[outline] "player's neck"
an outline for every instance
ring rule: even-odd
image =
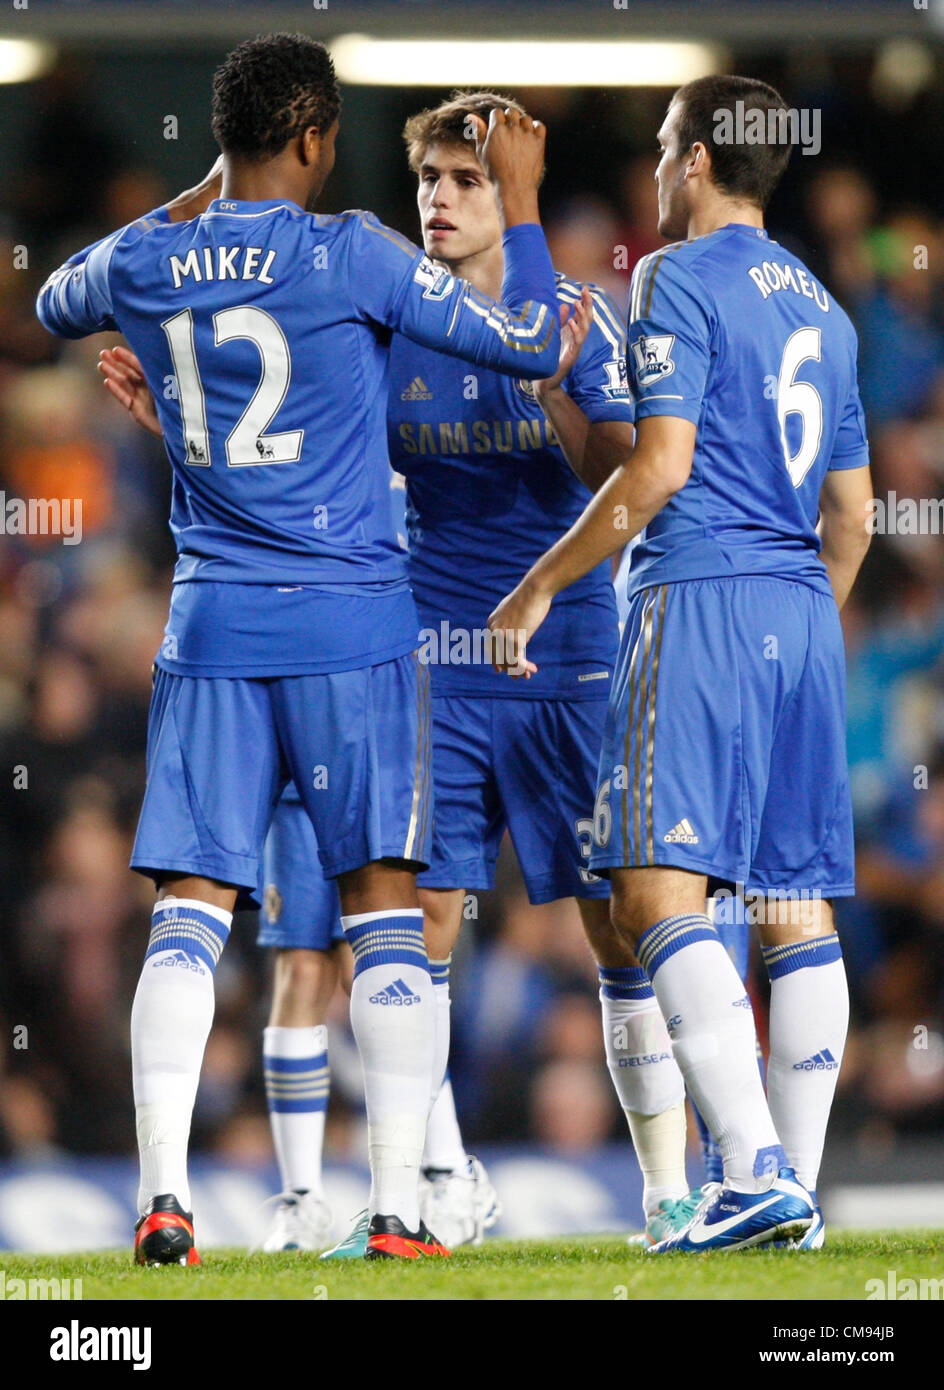
[[[448,268],[451,273],[466,280],[482,293],[500,301],[502,283],[504,272],[504,257],[501,242],[495,244],[471,256],[448,263]]]
[[[692,239],[703,236],[730,224],[737,224],[760,228],[764,226],[763,211],[755,204],[728,198],[712,198],[703,206],[692,210],[688,223],[687,238]]]
[[[256,202],[265,201],[291,201],[304,208],[309,190],[303,186],[304,180],[293,178],[283,159],[277,158],[260,164],[243,163],[235,160],[225,160],[220,197],[225,200]]]

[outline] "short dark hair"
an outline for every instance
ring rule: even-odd
[[[766,127],[768,111],[788,111],[785,101],[774,88],[758,80],[735,75],[713,75],[694,80],[676,90],[671,103],[682,106],[678,122],[678,153],[683,156],[698,142],[703,143],[712,155],[712,176],[716,185],[728,195],[757,204],[761,209],[765,208],[786,168],[792,148],[789,141],[749,144],[742,142],[722,143],[716,139],[719,112],[725,111],[734,116],[737,102],[743,103],[743,110],[763,110]]]
[[[428,150],[433,144],[468,146],[475,154],[475,147],[466,134],[468,117],[473,114],[481,117],[487,125],[492,110],[510,108],[523,114],[525,108],[511,98],[486,90],[467,91],[455,90],[449,100],[415,114],[407,120],[402,133],[406,144],[409,166],[414,173],[418,173]]]
[[[340,110],[340,95],[332,59],[324,45],[299,34],[276,33],[249,39],[230,52],[213,77],[212,131],[223,153],[257,163],[278,155],[288,142],[312,125],[324,134],[335,122]]]

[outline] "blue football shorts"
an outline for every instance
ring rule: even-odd
[[[832,897],[854,894],[854,846],[845,731],[845,657],[839,616],[833,597],[802,583],[773,577],[739,577],[678,582],[647,588],[634,596],[625,628],[607,716],[597,784],[591,868],[602,872],[617,866],[670,865],[745,886],[748,891]]]
[[[521,698],[481,698],[433,695],[433,765],[436,809],[429,869],[418,877],[420,888],[482,890],[494,886],[494,870],[505,828],[509,830],[531,903],[539,904],[570,896],[585,898],[609,897],[609,885],[589,870],[595,777],[606,711],[606,698],[569,701]]]
[[[257,943],[264,947],[327,951],[346,937],[340,922],[341,907],[336,883],[322,874],[318,857],[318,846],[313,825],[294,787],[291,783],[277,805],[264,846]]]
[[[282,788],[289,779],[294,781],[314,827],[321,873],[329,878],[379,859],[394,859],[419,869],[429,863],[432,819],[431,725],[428,669],[411,654],[374,666],[326,674],[265,678],[187,677],[156,671],[148,725],[146,790],[131,861],[133,868],[159,881],[167,875],[198,875],[239,886],[242,902],[254,902],[260,875],[262,846]]]

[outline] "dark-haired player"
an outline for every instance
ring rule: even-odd
[[[68,338],[119,328],[140,359],[155,398],[174,473],[171,525],[179,553],[149,720],[148,781],[132,862],[159,885],[150,942],[132,1011],[132,1049],[141,1176],[136,1257],[141,1263],[196,1262],[186,1168],[190,1117],[213,1008],[213,977],[238,896],[256,890],[261,847],[282,785],[291,777],[317,830],[322,870],[338,881],[345,929],[356,959],[351,1011],[365,1076],[372,1172],[370,1256],[444,1254],[418,1218],[417,1180],[428,1111],[435,1011],[414,876],[427,862],[431,818],[428,677],[416,658],[417,618],[389,515],[386,423],[388,348],[393,331],[518,377],[547,376],[558,364],[560,333],[555,284],[536,209],[544,129],[524,116],[494,112],[481,157],[500,188],[507,256],[504,308],[431,264],[423,252],[363,211],[323,217],[310,212],[333,165],[340,96],[325,47],[301,36],[271,35],[246,42],[230,54],[214,78],[213,129],[224,155],[220,196],[196,219],[174,223],[163,208],[72,258],[41,290],[37,309],[46,327]],[[410,994],[410,1008],[384,1009],[371,1002],[395,983]]]
[[[459,933],[466,891],[492,887],[500,839],[509,827],[532,903],[574,896],[598,967],[607,1061],[644,1173],[644,1208],[650,1241],[683,1224],[692,1209],[685,1172],[684,1088],[650,983],[609,923],[608,886],[588,869],[596,769],[617,642],[616,607],[606,564],[563,595],[542,635],[543,677],[527,686],[509,684],[475,649],[495,600],[580,513],[589,495],[632,448],[632,412],[625,383],[625,338],[614,307],[600,289],[583,287],[558,274],[558,297],[570,319],[558,371],[535,385],[469,369],[398,336],[392,346],[388,427],[391,461],[407,480],[409,574],[416,598],[432,690],[435,817],[431,866],[419,883],[437,1005],[437,1064],[421,1194],[423,1219],[452,1245],[480,1239],[495,1213],[495,1195],[480,1164],[464,1153],[448,1083],[439,1091],[449,1046],[449,956]],[[270,1248],[313,1244],[323,1218],[317,1144],[326,1078],[323,1015],[336,974],[331,891],[317,876],[314,831],[288,788],[269,831],[260,944],[277,947],[276,995],[265,1043],[267,1090],[286,1197],[276,1210]],[[501,232],[494,192],[468,135],[469,120],[516,104],[492,93],[468,92],[412,117],[404,129],[410,165],[416,175],[423,240],[429,255],[488,295],[503,276]],[[332,1253],[357,1255],[366,1239],[366,1220]],[[111,366],[132,405],[137,385],[117,360]]]
[[[645,526],[630,572],[631,610],[624,632],[600,764],[598,796],[608,813],[598,823],[591,865],[612,878],[614,921],[651,977],[687,1085],[721,1147],[725,1172],[686,1227],[653,1250],[734,1248],[784,1239],[815,1247],[824,1237],[814,1190],[848,1019],[846,982],[829,899],[854,893],[852,821],[845,751],[844,652],[838,615],[868,545],[869,455],[856,379],[856,338],[848,317],[802,263],[765,235],[762,212],[787,163],[789,146],[718,143],[719,111],[775,111],[785,107],[776,91],[751,79],[713,76],[676,92],[660,132],[660,232],[683,240],[641,260],[632,279],[628,338],[637,420],[637,445],[569,533],[538,562],[491,618],[496,629],[537,631],[555,596]],[[759,931],[771,983],[769,1106],[757,1073],[751,1003],[703,908],[707,876],[739,883],[768,899]],[[509,633],[511,667],[524,655]]]

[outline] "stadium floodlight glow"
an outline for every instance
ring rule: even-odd
[[[350,33],[329,44],[339,80],[353,84],[417,86],[484,84],[521,87],[526,86],[676,86],[721,69],[719,49],[701,42],[542,40],[537,41],[448,39],[414,39],[388,40]]]
[[[33,80],[45,74],[52,67],[56,56],[55,49],[49,44],[38,41],[0,38],[0,84],[11,84]]]

